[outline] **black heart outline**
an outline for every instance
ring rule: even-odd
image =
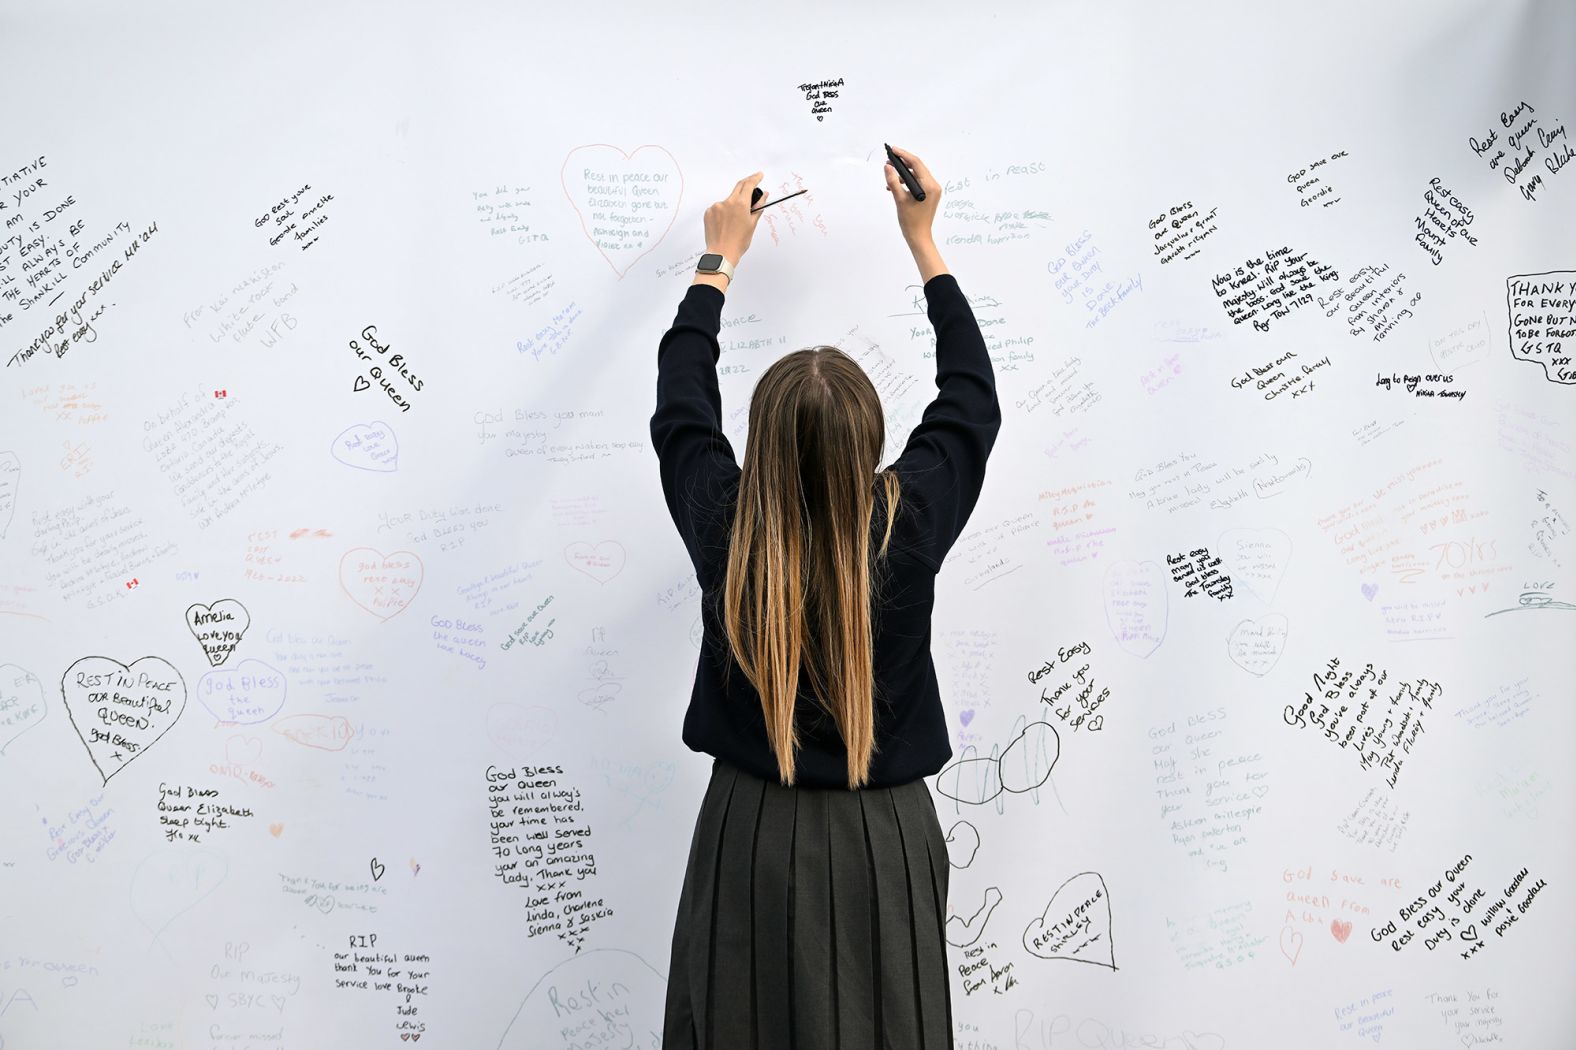
[[[177,723],[188,701],[189,690],[180,672],[171,662],[151,653],[126,664],[112,657],[93,655],[80,658],[67,668],[61,679],[62,702],[73,727],[105,785],[115,775],[144,754]],[[96,659],[108,660],[128,672],[143,660],[159,660],[174,672],[182,690],[179,708],[170,719],[168,724],[152,739],[143,744],[142,748],[118,769],[106,776],[99,764],[80,727],[76,723],[65,685],[79,664]]]

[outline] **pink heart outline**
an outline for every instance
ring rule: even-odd
[[[619,575],[625,566],[628,554],[617,540],[603,540],[593,545],[587,541],[576,541],[565,546],[563,554],[570,567],[594,579],[600,584],[604,584]],[[603,547],[613,547],[613,554],[601,554]]]
[[[676,220],[683,196],[683,175],[677,161],[665,147],[655,144],[644,144],[629,152],[608,143],[590,143],[575,147],[567,153],[560,174],[561,186],[580,223],[583,232],[620,280],[643,257],[653,251],[671,229]],[[652,241],[647,249],[629,261],[621,272],[586,227],[586,220],[568,187],[566,173],[572,158],[576,152],[597,147],[603,147],[618,151],[627,163],[643,149],[650,148],[660,150],[668,156],[679,179],[679,197],[674,200],[669,224]]]
[[[1282,954],[1289,960],[1292,965],[1296,964],[1304,939],[1301,933],[1289,926],[1284,926],[1281,931],[1279,948]],[[1288,942],[1295,948],[1288,952]]]
[[[254,766],[262,754],[263,742],[261,738],[242,734],[234,734],[226,742],[226,763],[236,766]]]
[[[413,602],[424,581],[424,564],[416,553],[408,550],[400,550],[387,554],[376,548],[359,547],[348,550],[342,557],[338,569],[338,581],[342,591],[361,608],[385,622],[402,612]],[[409,596],[404,596],[392,612],[385,613],[363,601],[356,591],[369,591],[368,597],[381,597],[385,585],[374,581],[386,578],[391,570],[397,572],[403,569],[415,577]],[[356,574],[352,559],[366,551],[374,563]],[[367,574],[368,569],[380,575],[369,578]],[[401,555],[407,556],[408,560],[399,559]],[[353,567],[347,573],[347,564]]]

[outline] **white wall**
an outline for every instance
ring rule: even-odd
[[[6,5],[0,277],[0,1048],[377,1046],[656,1046],[678,887],[709,762],[679,741],[699,643],[696,581],[662,502],[649,435],[657,344],[689,282],[705,206],[758,168],[772,193],[811,192],[766,213],[725,307],[720,390],[737,450],[755,377],[787,349],[832,342],[858,357],[883,393],[894,457],[935,390],[932,332],[881,178],[883,140],[918,151],[946,183],[936,236],[990,343],[1005,419],[981,502],[939,577],[933,646],[958,762],[931,782],[955,851],[949,925],[958,1047],[1219,1047],[1568,1046],[1573,838],[1569,767],[1576,502],[1572,337],[1576,9],[1563,2],[1327,4],[650,5]],[[575,848],[557,861],[495,855],[492,825],[540,810]],[[1352,704],[1329,740],[1304,699],[1327,689]]]

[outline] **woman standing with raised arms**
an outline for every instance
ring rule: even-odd
[[[953,757],[929,646],[935,577],[977,502],[1001,419],[992,366],[972,309],[936,249],[931,229],[943,188],[918,156],[893,148],[916,174],[925,199],[912,197],[890,162],[884,167],[899,226],[920,273],[937,344],[937,393],[894,464],[878,472],[885,441],[884,414],[874,385],[854,360],[833,346],[790,351],[762,373],[753,391],[742,469],[723,430],[716,371],[721,307],[760,217],[750,206],[761,172],[744,179],[703,214],[707,254],[659,347],[656,409],[650,424],[667,506],[689,553],[702,591],[704,638],[682,737],[691,749],[714,756],[712,775],[697,819],[675,923],[663,1039],[663,1050],[939,1050],[953,1046],[945,930],[948,869],[944,837],[926,781]]]

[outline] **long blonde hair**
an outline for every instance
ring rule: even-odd
[[[762,373],[751,398],[747,439],[732,530],[720,616],[735,659],[760,696],[767,734],[784,785],[794,784],[799,736],[795,715],[801,660],[808,671],[811,690],[834,720],[847,750],[848,788],[865,787],[877,749],[874,727],[876,689],[873,672],[872,602],[880,596],[887,577],[872,564],[870,534],[876,473],[885,442],[885,424],[878,393],[860,365],[837,347],[818,346],[787,353]],[[898,477],[890,468],[880,473],[886,499],[886,529],[876,556],[886,556],[901,493]]]

